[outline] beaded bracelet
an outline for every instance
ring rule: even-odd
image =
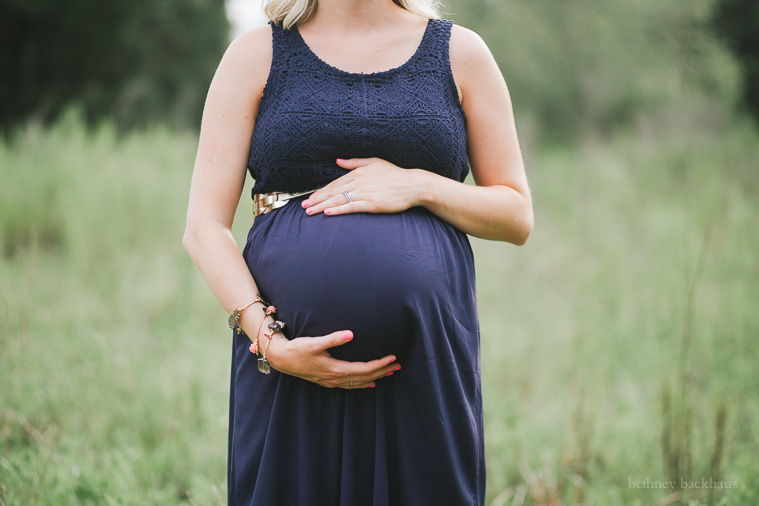
[[[260,303],[264,305],[264,307],[268,307],[269,305],[259,294],[253,301],[241,308],[235,309],[233,311],[230,315],[228,319],[228,324],[231,329],[236,330],[238,334],[244,334],[244,332],[239,326],[239,319],[242,312],[253,304]]]
[[[258,354],[258,340],[262,326],[266,319],[267,315],[265,313],[259,325],[255,335],[252,339],[252,343],[249,348],[252,353],[257,354]]]
[[[258,355],[259,349],[258,340],[262,326],[267,317],[277,313],[276,306],[271,305],[258,295],[255,300],[243,307],[233,311],[228,320],[229,326],[239,334],[245,334],[244,330],[239,326],[239,318],[241,312],[256,303],[262,303],[263,307],[264,316],[261,321],[255,335],[249,348],[252,353]],[[267,357],[267,352],[274,334],[285,327],[285,323],[279,320],[276,320],[267,326],[271,331],[263,336],[268,339],[266,349],[262,350],[261,356],[258,360],[257,366],[259,371],[268,375],[271,371],[271,367]]]
[[[255,335],[252,339],[252,343],[249,348],[252,353],[258,354],[258,340],[262,326],[266,319],[266,317],[276,313],[276,307],[271,305],[267,305],[263,308],[264,316],[259,324],[259,326]],[[281,324],[284,326],[284,323]]]
[[[277,320],[267,326],[271,331],[263,336],[267,338],[267,344],[266,348],[262,352],[262,356],[258,360],[258,364],[257,362],[258,369],[261,373],[268,374],[271,372],[271,366],[268,360],[267,356],[267,352],[274,334],[278,331],[282,330],[285,326],[284,322]]]

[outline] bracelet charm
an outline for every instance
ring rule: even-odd
[[[270,314],[268,309],[273,309],[272,313],[277,310],[271,306],[259,295],[257,295],[255,300],[240,308],[234,309],[230,315],[228,319],[228,325],[230,329],[236,330],[238,334],[244,334],[244,332],[239,326],[239,322],[240,314],[246,309],[252,305],[257,303],[261,303],[264,307],[264,313]]]
[[[266,374],[270,374],[271,370],[271,367],[269,362],[266,358],[262,357],[260,357],[257,363],[258,369],[261,373]]]
[[[274,334],[278,331],[282,330],[285,326],[284,322],[277,320],[267,326],[271,330],[263,336],[267,338],[266,348],[261,350],[263,355],[258,360],[257,365],[260,372],[264,374],[270,374],[271,370],[271,366],[267,357],[267,352]],[[267,316],[271,313],[267,312]]]

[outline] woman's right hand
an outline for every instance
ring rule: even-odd
[[[282,373],[298,377],[328,388],[339,388],[352,389],[374,387],[376,380],[389,375],[401,368],[392,354],[369,362],[354,362],[339,360],[331,356],[327,349],[349,343],[353,338],[353,333],[349,331],[339,331],[328,335],[316,337],[301,337],[288,340],[281,332],[277,332],[267,344],[264,336],[259,343],[259,348],[264,347],[271,367]]]

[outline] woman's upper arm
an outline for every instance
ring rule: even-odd
[[[450,58],[454,79],[460,90],[461,100],[467,119],[468,153],[472,172],[476,183],[481,186],[502,185],[511,187],[529,200],[529,191],[517,135],[509,91],[499,68],[486,44],[477,34],[465,28],[453,26],[450,47]]]
[[[272,34],[269,25],[249,31],[235,39],[227,49],[218,67],[209,89],[204,108],[198,148],[193,175],[188,214],[188,227],[209,220],[219,222],[230,228],[243,186],[251,138],[259,103],[270,69],[272,57]]]

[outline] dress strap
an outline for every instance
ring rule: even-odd
[[[450,39],[454,22],[452,20],[432,19],[428,28],[428,37],[424,44],[422,57],[420,60],[420,68],[424,70],[434,71],[447,90],[448,97],[451,104],[463,114],[463,108],[460,102],[457,88],[453,74],[450,61]]]
[[[268,108],[271,95],[276,95],[281,79],[281,70],[286,64],[286,55],[288,43],[288,33],[283,28],[272,21],[268,21],[272,31],[272,59],[269,72],[258,111],[259,115]]]
[[[271,27],[272,33],[272,70],[280,67],[282,62],[282,57],[287,45],[287,34],[281,26],[272,21],[268,21]]]
[[[440,19],[430,19],[426,40],[423,43],[421,49],[425,56],[431,56],[448,55],[448,49],[453,21]]]

